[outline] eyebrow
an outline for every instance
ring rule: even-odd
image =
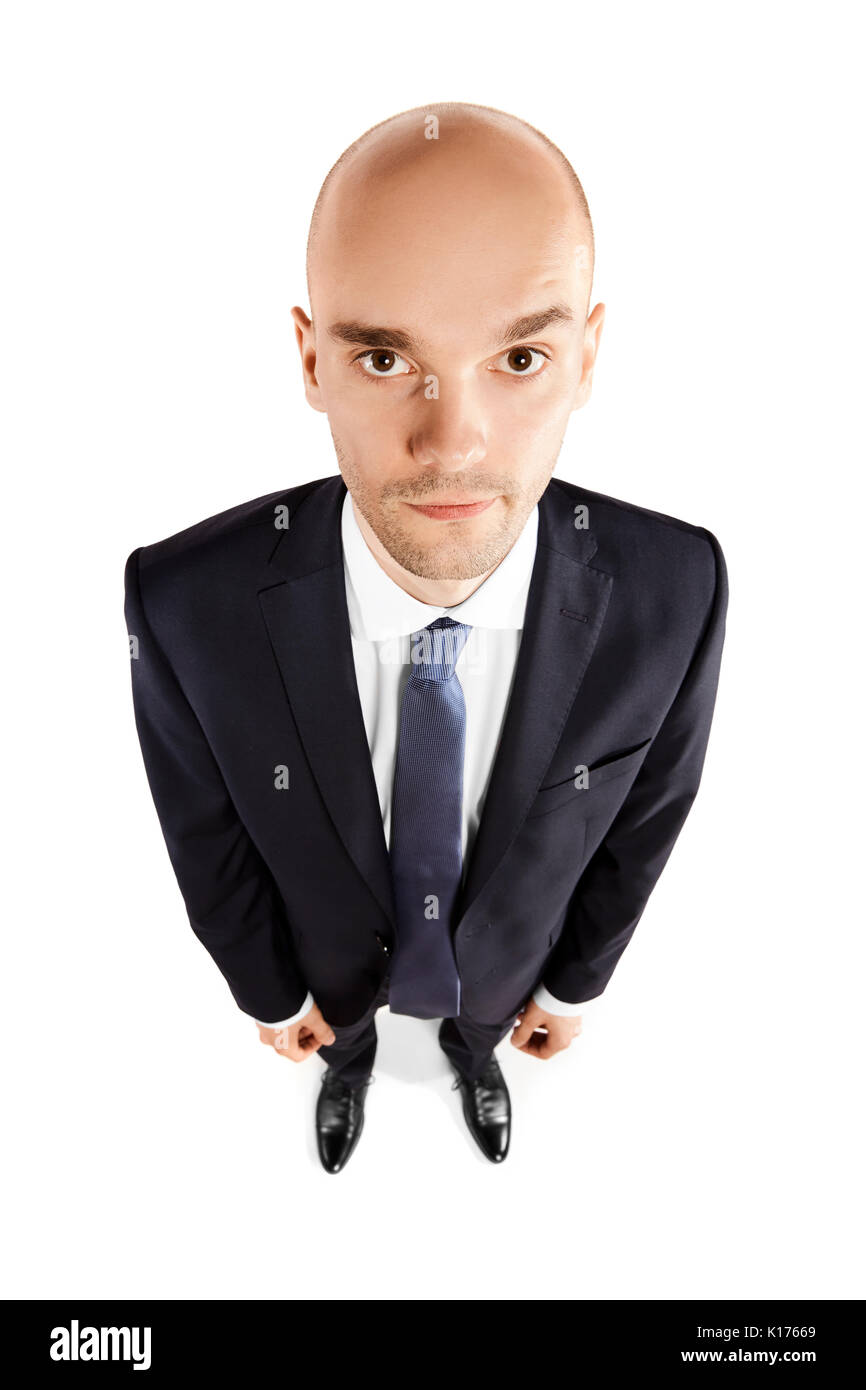
[[[393,349],[398,352],[420,353],[423,341],[404,329],[363,323],[358,321],[339,321],[329,326],[327,332],[332,339],[352,345],[375,343],[381,347]],[[508,323],[494,341],[498,345],[504,345],[535,336],[549,326],[574,321],[573,313],[566,304],[558,303],[545,309],[521,316]]]

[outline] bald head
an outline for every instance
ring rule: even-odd
[[[388,213],[401,203],[401,211],[417,209],[417,236],[423,239],[439,209],[451,215],[450,236],[460,237],[459,210],[467,222],[479,215],[496,226],[499,235],[508,235],[508,220],[530,199],[540,201],[565,242],[573,247],[585,280],[585,308],[590,298],[594,264],[594,236],[588,204],[581,184],[568,159],[548,137],[527,122],[509,113],[472,103],[446,102],[406,110],[371,127],[343,152],[325,177],[312,213],[307,244],[307,288],[314,320],[316,315],[317,286],[322,274],[333,274],[333,257],[347,254],[353,221],[363,209],[375,217],[377,198],[381,203],[383,241],[389,237]]]

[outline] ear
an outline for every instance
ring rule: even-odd
[[[316,410],[326,414],[326,409],[316,375],[316,367],[317,361],[316,352],[315,333],[312,322],[302,308],[295,306],[290,310],[295,327],[295,335],[301,358],[304,386],[307,401]]]
[[[591,395],[594,368],[600,343],[605,314],[605,305],[598,302],[586,322],[582,355],[581,374],[575,390],[573,401],[572,410],[578,409],[587,403]]]

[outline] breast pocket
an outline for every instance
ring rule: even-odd
[[[606,794],[604,788],[629,774],[636,775],[652,739],[647,739],[632,748],[607,755],[588,767],[585,787],[575,787],[576,773],[562,781],[540,787],[526,819],[531,819],[542,816],[567,805],[580,809],[588,815],[593,815],[600,811]],[[611,786],[611,794],[615,795],[618,789]]]

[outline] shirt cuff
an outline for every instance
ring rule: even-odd
[[[559,1000],[546,989],[542,984],[537,987],[532,997],[535,1003],[545,1011],[552,1014],[567,1017],[581,1016],[592,1004],[596,1003],[602,997],[597,995],[594,999],[576,1004],[570,1004]]]
[[[284,1028],[299,1020],[313,1007],[314,1001],[312,994],[309,990],[299,1010],[290,1018],[277,1022],[266,1022],[258,1019],[254,1020],[263,1027],[279,1030]]]

